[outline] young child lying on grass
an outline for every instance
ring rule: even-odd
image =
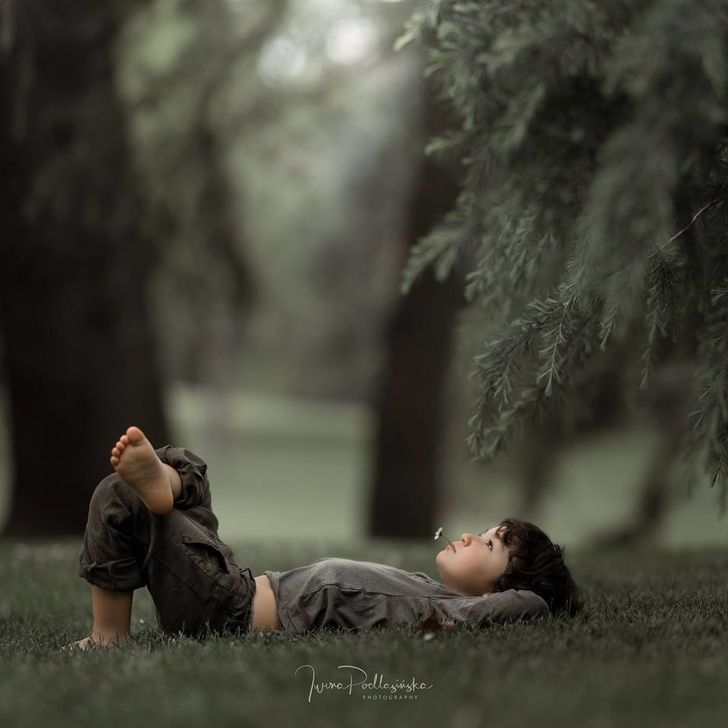
[[[92,586],[93,624],[90,635],[73,644],[83,649],[90,644],[116,646],[128,640],[134,590],[147,585],[155,604],[159,624],[164,633],[202,637],[206,632],[225,633],[283,629],[292,633],[327,628],[355,630],[416,624],[448,625],[462,623],[478,626],[561,613],[573,616],[582,609],[580,592],[564,562],[562,548],[553,544],[541,529],[525,521],[507,519],[479,534],[466,533],[438,553],[436,563],[441,583],[420,572],[410,572],[377,563],[328,558],[285,572],[267,571],[255,578],[249,568],[239,569],[230,548],[218,538],[218,520],[213,513],[205,463],[188,450],[168,446],[155,450],[139,428],[131,426],[113,447],[110,460],[116,472],[101,481],[92,495],[80,563],[80,573]]]

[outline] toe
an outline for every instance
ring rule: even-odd
[[[112,449],[112,456],[119,458],[121,453],[121,451],[116,447]]]
[[[125,445],[129,444],[129,437],[125,434],[121,436],[120,441],[122,443]]]
[[[138,427],[132,426],[128,428],[128,429],[126,434],[130,443],[133,444],[139,444],[143,442],[144,438],[144,433]]]
[[[119,463],[120,461],[118,457],[114,456],[113,455],[110,459],[112,466],[116,467]]]

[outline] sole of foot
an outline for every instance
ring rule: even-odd
[[[153,447],[140,428],[132,426],[117,441],[111,452],[110,462],[118,474],[128,485],[134,489],[149,511],[157,515],[163,515],[172,511],[174,499],[169,479],[162,462],[157,456]]]

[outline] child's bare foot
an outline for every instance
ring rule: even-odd
[[[76,649],[85,650],[94,647],[103,647],[107,648],[112,647],[117,647],[123,644],[127,641],[127,638],[121,638],[115,637],[111,639],[99,634],[90,635],[69,645],[64,648],[65,651],[70,651],[76,648]]]
[[[79,649],[84,650],[95,644],[95,643],[90,636],[89,636],[75,642],[68,647],[74,647]]]
[[[112,465],[121,478],[136,491],[140,498],[151,512],[158,515],[169,513],[173,509],[174,497],[170,477],[161,461],[157,456],[150,442],[139,428],[132,426],[121,437],[112,450],[110,460]]]

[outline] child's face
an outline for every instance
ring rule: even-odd
[[[477,596],[490,593],[497,580],[504,574],[508,563],[509,551],[500,538],[498,527],[493,527],[479,535],[464,533],[458,541],[453,542],[455,551],[449,544],[439,552],[436,558],[436,564],[443,584],[457,593],[469,596]],[[501,526],[500,533],[504,530]]]

